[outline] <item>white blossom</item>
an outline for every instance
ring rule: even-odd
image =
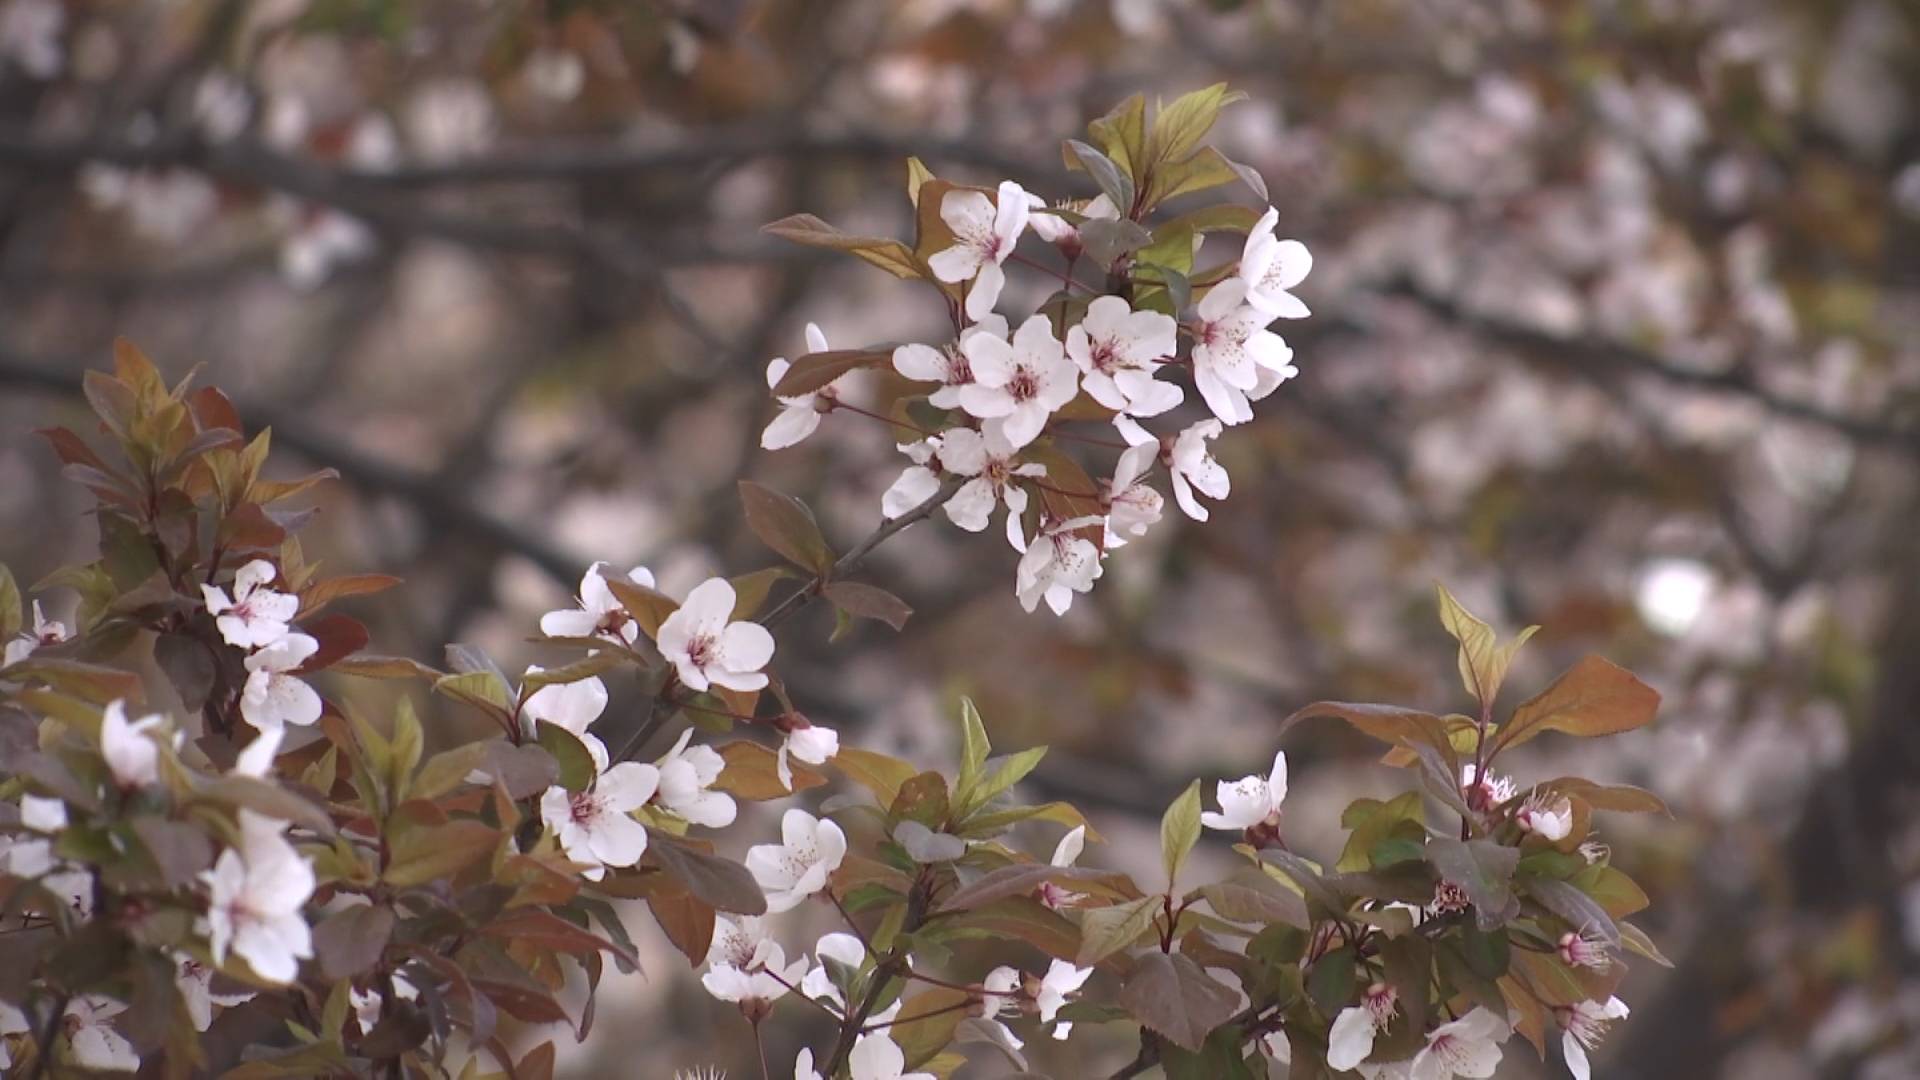
[[[733,798],[724,792],[709,790],[725,769],[725,760],[710,746],[689,746],[694,730],[688,727],[673,746],[657,763],[659,774],[657,801],[667,809],[692,824],[713,828],[724,828],[734,822],[738,808]]]
[[[1597,1047],[1613,1021],[1627,1017],[1631,1011],[1619,997],[1611,997],[1603,1004],[1591,1001],[1584,1001],[1563,1012],[1564,1031],[1562,1041],[1562,1049],[1569,1073],[1577,1080],[1591,1080],[1591,1071],[1588,1052]]]
[[[1070,257],[1078,255],[1083,245],[1079,225],[1059,214],[1045,212],[1045,201],[1030,193],[1029,197],[1029,225],[1033,232],[1043,240],[1063,248]],[[1059,209],[1074,210],[1087,220],[1116,220],[1120,214],[1110,199],[1103,193],[1090,200],[1079,201],[1071,200],[1061,205]]]
[[[38,648],[63,642],[71,636],[71,631],[61,623],[45,619],[40,601],[32,602],[33,630],[29,633],[22,633],[13,640],[5,643],[4,651],[0,653],[0,669],[24,661]]]
[[[579,94],[585,82],[586,70],[581,57],[571,50],[549,46],[542,46],[532,51],[524,62],[519,73],[522,81],[534,93],[553,102],[564,104],[573,101]]]
[[[118,1072],[133,1072],[139,1069],[140,1059],[131,1043],[114,1028],[112,1020],[127,1009],[126,1004],[101,995],[89,994],[74,997],[68,1004],[63,1019],[63,1028],[68,1038],[72,1063],[87,1069]]]
[[[356,1024],[362,1034],[369,1033],[378,1025],[386,996],[377,988],[361,989],[353,986],[349,991],[349,1002],[354,1012]],[[418,988],[402,974],[396,972],[391,977],[391,992],[396,1000],[413,1001],[418,999]]]
[[[1053,959],[1035,994],[1035,1002],[1040,1020],[1044,1023],[1054,1023],[1056,1014],[1078,991],[1094,971],[1093,967],[1078,967],[1065,960]],[[1054,1039],[1067,1039],[1072,1025],[1069,1021],[1059,1021],[1053,1029]]]
[[[1551,842],[1558,842],[1570,834],[1572,823],[1572,804],[1566,796],[1554,796],[1550,793],[1537,793],[1526,801],[1514,815],[1514,821],[1523,831],[1536,834]]]
[[[1016,569],[1016,594],[1024,610],[1032,613],[1043,598],[1055,615],[1063,615],[1070,607],[1075,593],[1087,593],[1102,571],[1099,548],[1078,533],[1080,529],[1104,524],[1101,518],[1081,517],[1048,524],[1027,548]]]
[[[279,253],[280,271],[287,283],[297,291],[306,292],[318,288],[332,276],[336,267],[367,257],[377,249],[377,236],[366,223],[355,217],[335,209],[302,206],[294,211],[294,225],[283,239]]]
[[[1026,541],[1019,521],[1028,503],[1028,493],[1016,483],[1017,478],[1045,476],[1045,466],[1035,463],[1016,463],[1017,451],[997,430],[989,429],[984,433],[965,428],[958,428],[900,448],[917,462],[908,468],[883,497],[883,516],[890,518],[901,516],[938,492],[940,481],[934,467],[951,475],[969,478],[943,506],[946,515],[957,526],[976,533],[985,529],[996,506],[1004,503],[1007,509],[1006,536],[1015,550],[1025,550]]]
[[[585,791],[573,792],[556,785],[543,792],[540,804],[542,819],[553,831],[569,859],[588,868],[582,875],[591,880],[601,880],[607,867],[627,867],[635,865],[645,853],[648,841],[647,829],[630,815],[652,799],[659,787],[660,770],[652,765],[627,761],[603,771]]]
[[[539,723],[544,722],[561,728],[578,737],[587,736],[590,725],[603,714],[609,699],[604,682],[595,675],[565,683],[551,683],[541,686],[525,698],[520,708],[523,732],[530,737],[537,737]],[[536,676],[547,670],[537,665],[529,665],[524,677]]]
[[[212,1023],[214,1006],[232,1007],[252,1000],[256,995],[251,992],[229,993],[215,993],[211,987],[215,972],[213,968],[186,954],[176,954],[176,984],[186,1005],[189,1016],[197,1031],[206,1032]]]
[[[212,869],[201,873],[210,893],[205,923],[215,964],[223,963],[229,950],[244,959],[257,976],[269,982],[288,984],[298,973],[298,960],[312,957],[311,930],[301,911],[315,888],[315,876],[310,862],[287,842],[283,834],[286,824],[242,808],[238,813],[242,836],[241,847],[224,850]]]
[[[960,388],[960,404],[968,414],[986,420],[1016,449],[1024,447],[1041,433],[1053,412],[1068,404],[1078,392],[1078,371],[1066,357],[1064,346],[1054,335],[1050,319],[1037,313],[1021,325],[1010,342],[992,334],[975,334],[963,337],[962,344],[975,382]]]
[[[760,672],[775,651],[772,635],[757,623],[731,620],[737,594],[725,578],[711,578],[695,588],[683,604],[660,624],[657,642],[663,657],[675,665],[681,683],[696,691],[706,691],[712,684],[740,691],[758,690],[767,685],[768,678]]]
[[[936,349],[923,344],[911,343],[897,347],[892,355],[892,363],[898,373],[911,380],[942,384],[927,397],[930,405],[943,409],[960,408],[960,390],[974,381],[971,366],[964,349],[964,342],[973,335],[984,335],[1005,341],[1010,331],[1005,317],[993,312],[963,329],[957,342]]]
[[[1484,811],[1507,802],[1515,796],[1517,789],[1513,780],[1509,777],[1488,771],[1483,780],[1476,781],[1476,764],[1469,762],[1462,765],[1461,774],[1461,784],[1468,806],[1476,810]]]
[[[752,846],[743,863],[765,893],[769,912],[775,914],[790,910],[808,897],[826,887],[829,877],[840,865],[847,851],[846,835],[834,821],[815,817],[802,809],[791,808],[782,817],[782,843]]]
[[[423,160],[444,162],[473,154],[485,149],[493,139],[495,121],[491,96],[482,84],[471,78],[444,78],[424,84],[405,104],[404,119],[413,148]]]
[[[123,700],[115,700],[107,705],[102,715],[100,735],[102,755],[117,784],[126,789],[145,787],[158,781],[158,746],[146,733],[162,724],[165,718],[156,713],[131,723],[127,719]]]
[[[1201,823],[1212,829],[1239,831],[1261,824],[1278,825],[1288,785],[1286,754],[1281,751],[1276,753],[1272,768],[1266,777],[1251,775],[1232,782],[1222,781],[1217,783],[1216,796],[1221,808],[1220,812],[1202,812]]]
[[[1268,318],[1300,319],[1310,315],[1307,306],[1289,291],[1306,278],[1312,267],[1312,257],[1305,245],[1294,239],[1280,240],[1273,235],[1279,212],[1270,206],[1246,238],[1237,276],[1246,285],[1246,302]]]
[[[290,631],[277,640],[255,651],[246,658],[245,666],[249,673],[241,698],[242,714],[248,723],[263,731],[276,729],[286,724],[305,726],[317,722],[323,709],[319,694],[292,672],[318,651],[319,643],[311,635]]]
[[[804,394],[775,398],[782,406],[781,411],[762,433],[761,443],[762,449],[775,450],[790,447],[804,440],[816,430],[825,411],[831,408],[839,393],[836,387],[830,384]],[[816,324],[810,323],[804,328],[809,354],[827,351],[829,347],[823,332]],[[792,367],[786,358],[776,358],[769,362],[766,372],[767,385],[771,391]]]
[[[1123,546],[1131,539],[1142,537],[1163,515],[1164,499],[1160,493],[1140,479],[1157,457],[1158,442],[1144,442],[1130,447],[1120,456],[1114,475],[1105,485],[1104,496],[1108,509],[1106,546],[1111,549]]]
[[[1082,321],[1068,330],[1064,349],[1082,374],[1081,384],[1092,399],[1114,411],[1140,417],[1156,416],[1180,405],[1184,395],[1178,385],[1155,378],[1160,363],[1173,357],[1177,349],[1177,323],[1170,316],[1151,310],[1133,310],[1124,298],[1102,295],[1091,302]]]
[[[1364,991],[1360,1004],[1346,1008],[1337,1016],[1330,1029],[1327,1064],[1336,1071],[1347,1071],[1355,1068],[1371,1053],[1377,1036],[1388,1029],[1397,1010],[1397,993],[1391,985],[1375,981]]]
[[[776,769],[783,786],[789,791],[793,791],[793,779],[790,758],[814,765],[822,765],[838,753],[839,741],[837,731],[831,728],[807,723],[803,726],[796,726],[785,732],[777,754]]]
[[[1565,932],[1557,941],[1557,949],[1560,959],[1570,967],[1579,967],[1604,972],[1612,968],[1615,961],[1607,941],[1587,929]]]
[[[1413,1058],[1409,1068],[1410,1080],[1451,1080],[1455,1077],[1465,1077],[1481,1080],[1493,1076],[1502,1055],[1500,1044],[1511,1033],[1506,1021],[1483,1007],[1476,1007],[1464,1017],[1440,1026],[1428,1034],[1426,1046]]]
[[[1269,318],[1246,303],[1246,283],[1236,278],[1218,284],[1200,301],[1192,357],[1196,385],[1212,412],[1223,422],[1232,426],[1253,418],[1249,398],[1256,400],[1298,372],[1291,364],[1292,352],[1280,337],[1265,328]],[[1262,368],[1269,374],[1263,382]]]
[[[905,1053],[884,1031],[877,1031],[859,1037],[847,1059],[852,1080],[936,1080],[935,1074],[923,1071],[905,1072]]]
[[[299,601],[297,596],[272,590],[264,587],[275,579],[277,572],[273,564],[265,560],[256,559],[237,570],[232,597],[224,590],[210,585],[202,585],[202,594],[209,614],[216,616],[216,624],[226,642],[238,648],[253,649],[271,645],[289,633],[289,624],[298,611]]]
[[[195,86],[192,104],[193,119],[210,142],[228,142],[243,132],[252,113],[253,101],[244,84],[224,71],[214,70],[205,75]]]
[[[824,1080],[814,1066],[814,1056],[811,1048],[802,1048],[796,1058],[794,1076],[794,1080]]]
[[[817,963],[809,969],[800,984],[801,990],[807,997],[832,1003],[844,1013],[846,1002],[827,965],[828,960],[852,971],[858,971],[863,965],[866,955],[865,946],[857,936],[842,932],[834,932],[819,937],[814,950]]]
[[[788,965],[783,948],[767,936],[760,918],[722,915],[717,918],[707,958],[708,970],[702,977],[703,986],[717,999],[744,1005],[772,1002],[783,996],[804,977],[808,963],[803,955]]]
[[[1225,499],[1230,492],[1230,478],[1224,467],[1214,460],[1206,443],[1222,434],[1222,421],[1215,419],[1197,422],[1183,430],[1175,440],[1169,456],[1169,470],[1177,503],[1191,519],[1204,522],[1210,518],[1210,511],[1194,497],[1196,491],[1215,500]]]
[[[601,637],[613,642],[631,645],[637,641],[640,629],[606,583],[606,562],[595,562],[585,573],[581,581],[576,607],[548,612],[540,620],[541,632],[550,637]],[[655,587],[654,577],[646,567],[635,567],[626,574],[628,582],[650,589]]]
[[[938,279],[947,283],[972,282],[964,307],[969,318],[979,321],[992,311],[1004,286],[1005,276],[1001,265],[1014,249],[1028,221],[1029,205],[1025,191],[1013,181],[1004,181],[998,186],[997,201],[978,191],[951,189],[943,197],[939,215],[956,236],[955,244],[929,257],[928,265]]]
[[[1086,826],[1080,824],[1062,837],[1051,856],[1050,865],[1061,868],[1073,867],[1084,849]],[[1084,894],[1070,891],[1050,880],[1041,883],[1037,891],[1040,901],[1050,909],[1057,910],[1071,905],[1083,898]]]
[[[21,798],[21,821],[24,826],[35,831],[51,834],[59,833],[67,828],[69,822],[66,804],[58,798],[23,794]]]

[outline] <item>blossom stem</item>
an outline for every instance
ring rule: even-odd
[[[969,999],[926,1012],[862,1025],[861,1033],[866,1034],[885,1029],[897,1024],[913,1022],[948,1013],[969,1009],[975,1004],[974,999]]]
[[[772,1074],[769,1065],[762,1030],[761,1022],[756,1020],[752,1025],[763,1080],[772,1080]]]
[[[836,1024],[842,1022],[844,1018],[823,1002],[806,994],[799,988],[790,983],[770,968],[762,967],[757,969],[756,973],[765,975],[784,988],[792,995],[797,997],[821,1011],[832,1019]]]
[[[835,411],[848,411],[896,427],[915,432],[923,436],[931,436],[937,433],[911,423],[895,419],[836,399],[833,407]]]
[[[861,943],[867,954],[877,962],[880,958],[879,954],[875,951],[868,936],[858,925],[839,897],[834,894],[831,888],[822,891],[836,908],[852,933]]]

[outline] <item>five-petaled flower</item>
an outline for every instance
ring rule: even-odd
[[[1237,276],[1246,284],[1246,302],[1267,317],[1293,319],[1306,318],[1310,313],[1306,305],[1289,291],[1306,278],[1312,267],[1312,256],[1304,244],[1292,239],[1280,240],[1273,235],[1278,216],[1277,208],[1269,207],[1246,238]]]
[[[241,713],[249,724],[262,731],[277,729],[287,724],[306,726],[317,722],[322,712],[322,702],[316,691],[293,673],[319,650],[318,640],[304,633],[288,632],[277,640],[246,656],[245,667],[249,673],[241,697]]]
[[[264,587],[275,579],[277,572],[272,563],[258,558],[241,567],[236,573],[231,598],[225,590],[209,585],[202,585],[202,593],[208,612],[216,618],[216,624],[227,644],[244,649],[255,649],[273,644],[289,632],[289,624],[299,610],[299,597]]]
[[[834,1004],[844,1014],[846,1001],[837,983],[834,970],[828,966],[828,961],[849,973],[857,973],[863,965],[867,949],[858,937],[844,932],[831,932],[817,939],[814,952],[817,963],[809,969],[800,984],[801,992],[810,998]]]
[[[124,789],[142,788],[158,781],[158,746],[147,733],[163,724],[165,719],[157,713],[129,723],[123,701],[115,700],[106,706],[101,719],[100,738],[102,755],[117,784]]]
[[[1591,1071],[1588,1053],[1599,1045],[1613,1021],[1627,1017],[1630,1013],[1628,1006],[1616,996],[1610,996],[1607,1002],[1581,1001],[1569,1009],[1558,1010],[1564,1027],[1562,1048],[1568,1071],[1577,1080],[1590,1080]]]
[[[848,1058],[848,1064],[852,1080],[936,1080],[935,1074],[923,1071],[905,1072],[905,1054],[901,1047],[884,1031],[876,1031],[858,1038]]]
[[[176,983],[195,1029],[204,1033],[211,1026],[214,1006],[226,1008],[242,1004],[253,999],[257,994],[250,992],[223,993],[213,990],[214,969],[191,956],[184,954],[176,954]]]
[[[1197,422],[1180,432],[1167,456],[1176,502],[1189,517],[1197,521],[1208,521],[1209,510],[1194,497],[1196,491],[1216,500],[1225,498],[1230,492],[1230,479],[1225,469],[1212,456],[1207,446],[1207,441],[1218,437],[1222,430],[1221,420],[1215,419]]]
[[[692,824],[721,829],[735,821],[737,809],[734,799],[724,792],[709,790],[724,770],[725,762],[719,753],[708,746],[689,746],[694,729],[687,728],[670,751],[657,762],[659,777],[657,799],[668,810]]]
[[[33,628],[31,632],[24,632],[0,648],[0,668],[8,667],[24,660],[39,648],[63,642],[71,636],[71,631],[60,622],[46,619],[40,602],[36,599],[32,604]]]
[[[980,320],[992,311],[1004,286],[1005,275],[1001,265],[1014,249],[1028,222],[1030,206],[1026,192],[1014,181],[1002,181],[994,199],[979,191],[950,189],[943,197],[939,216],[955,234],[955,244],[929,257],[928,266],[939,280],[947,283],[972,282],[964,308],[969,319]]]
[[[798,957],[789,965],[782,947],[768,936],[759,917],[723,915],[717,918],[707,957],[708,970],[702,977],[703,986],[717,999],[734,1003],[752,1015],[784,995],[803,978],[808,966],[805,956]]]
[[[1016,483],[1019,477],[1036,478],[1047,474],[1043,464],[1016,462],[1018,451],[995,429],[980,432],[959,427],[900,448],[916,463],[907,468],[882,497],[883,516],[889,519],[901,516],[935,495],[940,487],[939,472],[969,478],[942,507],[953,524],[974,533],[985,530],[997,505],[1004,503],[1007,509],[1006,536],[1015,550],[1026,550],[1026,541],[1019,521],[1028,503],[1028,493]]]
[[[1215,416],[1230,426],[1252,419],[1250,400],[1260,400],[1298,371],[1291,363],[1292,352],[1280,337],[1265,328],[1270,318],[1246,302],[1246,283],[1236,277],[1213,287],[1199,303],[1191,356],[1196,386]]]
[[[1062,869],[1073,867],[1084,849],[1086,825],[1075,827],[1062,837],[1051,856],[1050,865]],[[1038,888],[1037,893],[1041,903],[1050,909],[1057,910],[1072,905],[1084,898],[1084,894],[1068,890],[1052,881],[1043,881]]]
[[[1523,831],[1536,834],[1549,842],[1557,842],[1569,835],[1572,825],[1572,802],[1564,795],[1557,796],[1550,792],[1537,792],[1526,800],[1514,815],[1514,821]]]
[[[1141,480],[1158,455],[1159,445],[1155,440],[1131,446],[1121,454],[1113,476],[1107,483],[1103,494],[1108,509],[1106,546],[1111,549],[1123,546],[1131,539],[1142,537],[1162,516],[1165,500],[1155,488]]]
[[[892,355],[893,366],[900,375],[911,380],[942,384],[928,396],[928,404],[941,409],[960,408],[960,391],[975,380],[964,347],[966,339],[977,334],[1005,341],[1010,328],[1003,315],[990,314],[962,330],[958,341],[938,349],[923,344],[913,343],[897,346]]]
[[[782,410],[762,432],[761,445],[763,449],[776,450],[793,446],[805,440],[816,430],[824,413],[831,410],[838,394],[837,388],[831,383],[804,394],[776,397]],[[766,370],[766,381],[770,391],[775,388],[791,368],[790,362],[783,357],[771,360]],[[805,330],[809,354],[828,351],[828,343],[823,332],[816,324],[808,323]]]
[[[605,770],[583,791],[571,792],[557,784],[543,792],[540,804],[542,819],[553,831],[569,859],[586,867],[582,874],[591,881],[603,879],[606,867],[633,867],[645,853],[649,838],[645,827],[630,815],[651,800],[659,787],[660,770],[652,765],[625,761]]]
[[[1159,363],[1173,357],[1177,347],[1177,323],[1168,315],[1150,310],[1133,310],[1124,298],[1102,295],[1091,302],[1083,320],[1068,330],[1064,349],[1082,374],[1081,384],[1092,399],[1114,411],[1140,417],[1156,416],[1180,405],[1184,395],[1178,385],[1155,378]]]
[[[768,911],[775,914],[790,910],[826,886],[829,876],[839,867],[847,852],[845,833],[831,820],[815,817],[804,810],[794,808],[786,811],[782,819],[782,842],[775,844],[755,845],[749,849],[743,863],[765,893]]]
[[[1330,1027],[1327,1064],[1336,1071],[1347,1071],[1355,1068],[1371,1054],[1378,1035],[1387,1030],[1397,1010],[1398,996],[1392,985],[1382,982],[1373,982],[1363,993],[1360,1003],[1342,1010]]]
[[[960,403],[969,415],[988,421],[988,429],[997,430],[1014,450],[1025,447],[1041,434],[1052,413],[1069,403],[1078,392],[1078,373],[1045,315],[1035,314],[1020,326],[1010,342],[995,335],[976,333],[961,340],[975,382],[960,388]]]
[[[1287,793],[1288,779],[1286,755],[1281,751],[1276,753],[1270,773],[1265,777],[1250,775],[1235,781],[1219,781],[1215,793],[1222,810],[1202,812],[1201,824],[1213,829],[1239,831],[1262,825],[1277,826],[1281,818],[1282,804]]]
[[[1039,1018],[1043,1023],[1054,1023],[1058,1012],[1079,990],[1093,972],[1093,967],[1078,967],[1065,960],[1054,959],[1034,990],[1033,994]],[[1052,1032],[1054,1038],[1064,1040],[1069,1036],[1072,1024],[1067,1021],[1058,1021]]]
[[[550,637],[579,638],[598,637],[632,646],[638,638],[639,628],[606,582],[606,562],[595,562],[583,575],[577,600],[579,607],[548,612],[539,620],[541,632]],[[626,576],[631,583],[650,589],[654,587],[654,577],[646,567],[634,567]]]
[[[102,995],[77,995],[69,1001],[62,1019],[62,1029],[67,1036],[72,1064],[96,1071],[131,1072],[139,1070],[140,1059],[131,1042],[115,1029],[112,1020],[128,1008],[124,1003]]]
[[[1483,1007],[1476,1007],[1462,1018],[1441,1025],[1428,1034],[1426,1045],[1412,1060],[1409,1070],[1410,1080],[1450,1080],[1457,1076],[1481,1080],[1493,1076],[1502,1056],[1501,1045],[1511,1031],[1505,1020]]]
[[[215,964],[223,963],[229,950],[246,961],[256,976],[270,983],[289,984],[298,973],[298,960],[313,957],[311,931],[301,911],[314,890],[316,881],[311,863],[285,840],[286,822],[272,819],[243,808],[239,812],[241,846],[223,851],[211,870],[201,873],[210,893],[205,923]]]
[[[793,791],[793,776],[790,758],[812,765],[821,765],[836,755],[839,749],[839,736],[834,729],[813,724],[799,713],[790,711],[775,720],[774,724],[783,734],[776,761],[776,772],[783,786],[789,791]]]
[[[1032,613],[1043,598],[1055,615],[1062,615],[1070,608],[1075,593],[1087,593],[1102,572],[1100,548],[1080,534],[1080,530],[1105,525],[1100,517],[1080,517],[1047,523],[1026,549],[1016,569],[1016,594],[1024,610]]]
[[[765,628],[751,621],[734,621],[732,615],[736,602],[735,590],[725,578],[712,578],[693,589],[681,606],[661,623],[656,641],[663,657],[674,664],[680,681],[694,691],[706,691],[713,685],[741,691],[759,690],[769,681],[761,671],[774,653],[774,639]]]

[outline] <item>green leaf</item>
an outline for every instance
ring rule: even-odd
[[[25,621],[25,614],[22,596],[12,573],[4,564],[0,564],[0,642],[9,642],[22,631]]]
[[[1131,177],[1124,172],[1118,164],[1098,149],[1078,140],[1069,139],[1066,146],[1082,168],[1086,170],[1119,213],[1125,214],[1134,204],[1135,186]]]
[[[834,557],[811,511],[801,501],[754,482],[742,480],[738,487],[747,525],[768,547],[803,569],[824,577],[832,569]]]
[[[1352,1000],[1356,989],[1355,954],[1352,946],[1344,946],[1326,953],[1314,962],[1307,976],[1306,985],[1309,995],[1322,1012],[1332,1016]]]
[[[1288,925],[1307,930],[1311,925],[1305,903],[1300,895],[1275,881],[1265,872],[1243,869],[1228,879],[1203,886],[1199,891],[1217,915],[1236,922]]]
[[[1146,247],[1153,239],[1145,228],[1129,219],[1090,219],[1078,228],[1085,255],[1104,271],[1110,269],[1121,257]]]
[[[928,276],[909,248],[896,239],[855,235],[844,232],[812,214],[803,213],[789,216],[763,226],[762,231],[806,246],[847,252],[901,279],[920,279]],[[916,206],[919,186],[910,176],[909,192]]]
[[[971,698],[963,697],[961,701],[962,750],[958,777],[955,787],[956,816],[963,818],[974,808],[973,791],[983,774],[985,763],[991,751],[991,743],[981,718]]]
[[[476,820],[454,820],[443,824],[414,826],[402,829],[392,838],[390,859],[381,877],[390,885],[399,888],[418,886],[455,875],[467,867],[492,855],[503,836],[499,831]]]
[[[446,794],[465,782],[468,775],[485,764],[492,750],[492,742],[477,741],[452,748],[430,757],[408,785],[408,797],[431,800]]]
[[[1674,967],[1673,962],[1662,953],[1647,934],[1632,924],[1622,922],[1617,924],[1623,946],[1633,952],[1669,969]]]
[[[985,804],[1023,779],[1035,769],[1047,753],[1047,746],[1038,746],[1007,755],[1002,755],[988,760],[984,767],[984,774],[972,796],[972,802],[977,806]]]
[[[1636,813],[1659,813],[1671,816],[1671,811],[1660,797],[1650,791],[1630,785],[1607,785],[1576,777],[1566,777],[1547,781],[1537,786],[1538,791],[1556,792],[1580,798],[1596,810]]]
[[[1391,705],[1327,701],[1320,701],[1301,708],[1283,720],[1281,726],[1283,731],[1301,720],[1327,715],[1343,720],[1360,732],[1387,743],[1412,749],[1427,746],[1437,751],[1457,778],[1458,755],[1451,743],[1445,722],[1435,714]]]
[[[396,921],[394,910],[385,904],[356,904],[344,908],[315,925],[312,936],[312,944],[323,975],[331,981],[351,979],[371,970],[378,964],[391,937]]]
[[[1258,1054],[1248,1057],[1243,1049],[1248,1034],[1238,1025],[1218,1028],[1198,1052],[1191,1052],[1177,1045],[1163,1043],[1159,1049],[1159,1059],[1167,1080],[1254,1080],[1267,1075],[1265,1064]],[[1306,1076],[1305,1066],[1295,1066],[1292,1075]]]
[[[1547,731],[1560,731],[1574,735],[1591,737],[1630,731],[1651,722],[1660,702],[1660,694],[1623,668],[1595,654],[1582,659],[1540,693],[1519,705],[1496,741],[1500,750],[1523,743]]]
[[[822,593],[838,610],[852,617],[868,619],[884,623],[896,631],[903,629],[913,609],[898,597],[884,589],[868,584],[851,581],[832,581],[823,588]]]
[[[1643,890],[1624,872],[1609,865],[1596,865],[1587,868],[1570,879],[1570,884],[1590,896],[1608,915],[1617,920],[1631,915],[1648,907],[1650,902]]]
[[[1592,898],[1575,886],[1565,881],[1547,878],[1531,881],[1527,891],[1537,902],[1569,924],[1572,931],[1597,934],[1611,945],[1617,947],[1621,945],[1621,934],[1610,915]]]
[[[1245,92],[1229,90],[1226,83],[1219,83],[1184,95],[1158,109],[1148,140],[1147,155],[1154,162],[1182,160],[1194,153],[1216,122],[1222,108],[1247,99]]]
[[[1487,839],[1461,841],[1448,838],[1434,838],[1427,843],[1427,859],[1442,879],[1463,889],[1474,905],[1480,928],[1491,929],[1505,922],[1514,903],[1511,882],[1520,857],[1518,849],[1504,846]]]
[[[538,724],[537,741],[552,757],[559,767],[559,784],[569,792],[584,792],[595,778],[598,770],[592,755],[580,738],[557,724],[542,721]]]
[[[742,865],[718,857],[668,837],[662,833],[650,830],[652,840],[647,855],[672,877],[682,883],[689,893],[717,910],[749,915],[763,915],[767,909],[765,896],[751,874]]]
[[[898,796],[902,785],[918,774],[918,770],[908,763],[884,754],[856,747],[844,746],[830,760],[835,768],[873,793],[882,806],[890,806]]]
[[[1082,939],[1075,963],[1083,967],[1097,964],[1115,953],[1128,948],[1152,927],[1156,917],[1164,908],[1165,896],[1149,895],[1127,903],[1085,910],[1080,926]]]
[[[1212,978],[1190,957],[1149,951],[1141,956],[1121,988],[1120,1002],[1136,1020],[1185,1049],[1199,1053],[1210,1033],[1233,1017],[1238,1004],[1238,995]]]
[[[433,686],[435,692],[480,709],[501,722],[510,719],[513,709],[511,695],[507,686],[498,675],[484,670],[464,673],[444,675],[436,679]]]
[[[917,156],[909,156],[906,163],[907,178],[906,188],[910,204],[917,209],[921,187],[928,181],[934,179],[934,175]]]
[[[1089,124],[1089,134],[1115,164],[1126,170],[1137,186],[1145,180],[1146,156],[1145,102],[1143,95],[1135,94],[1123,101],[1105,115]],[[1078,159],[1069,149],[1062,147],[1069,168],[1079,168]],[[1120,212],[1126,213],[1129,207],[1119,206]]]
[[[1163,815],[1160,832],[1163,863],[1169,886],[1173,885],[1181,865],[1196,843],[1200,834],[1201,799],[1199,781],[1195,779],[1170,805]]]
[[[796,358],[771,392],[776,397],[795,397],[807,395],[826,386],[851,371],[890,366],[892,354],[890,350],[871,349],[867,350],[833,350],[811,353]]]
[[[333,822],[320,807],[276,784],[241,775],[228,775],[207,780],[199,787],[198,796],[203,799],[249,809],[268,817],[306,827],[328,837],[335,834]]]

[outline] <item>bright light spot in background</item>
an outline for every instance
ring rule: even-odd
[[[1648,565],[1641,575],[1636,594],[1636,606],[1643,621],[1656,632],[1672,637],[1685,635],[1698,620],[1714,588],[1713,572],[1702,562],[1691,559],[1670,558],[1658,560]]]

